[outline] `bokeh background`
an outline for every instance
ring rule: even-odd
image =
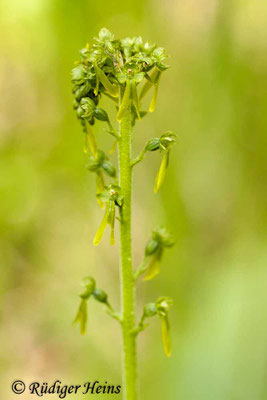
[[[174,299],[171,317],[173,356],[167,360],[162,351],[159,322],[155,320],[139,340],[139,367],[141,399],[200,400],[263,400],[267,398],[267,271],[266,267],[267,147],[267,4],[265,0],[126,0],[122,1],[58,0],[0,0],[1,59],[0,66],[0,169],[1,333],[0,388],[4,399],[13,399],[9,384],[15,379],[24,379],[26,383],[36,380],[52,383],[57,378],[68,384],[97,380],[121,384],[121,340],[119,326],[103,312],[98,302],[89,303],[88,334],[83,338],[72,324],[79,302],[80,280],[87,275],[94,275],[100,287],[107,291],[114,306],[119,307],[119,276],[118,249],[109,247],[107,234],[98,249],[93,247],[92,240],[103,213],[95,203],[95,181],[85,168],[86,158],[82,151],[84,138],[72,108],[70,71],[81,47],[105,25],[119,37],[140,35],[167,48],[172,68],[163,75],[156,111],[137,124],[134,136],[134,153],[140,151],[147,139],[171,129],[177,133],[180,142],[173,152],[166,181],[157,197],[153,193],[153,181],[160,162],[159,154],[152,154],[135,169],[133,215],[135,266],[140,262],[145,244],[155,226],[163,223],[175,234],[176,246],[165,255],[160,277],[138,287],[138,316],[144,303],[166,294]],[[109,150],[112,141],[101,129],[102,125],[97,124],[97,138]],[[68,396],[80,400],[84,396]],[[106,397],[120,399],[120,395]]]

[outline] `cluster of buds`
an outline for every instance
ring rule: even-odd
[[[90,125],[94,125],[96,119],[109,122],[106,114],[103,119],[104,112],[97,107],[102,94],[110,97],[117,103],[120,89],[122,88],[124,92],[123,99],[119,110],[117,116],[119,122],[129,101],[132,101],[135,117],[140,119],[143,114],[139,110],[140,101],[151,87],[155,87],[149,109],[150,112],[154,111],[158,89],[159,80],[162,72],[169,67],[163,63],[167,56],[165,49],[149,42],[143,42],[141,37],[126,38],[121,40],[116,40],[113,34],[104,27],[90,47],[88,43],[80,52],[80,60],[76,62],[76,66],[72,71],[72,79],[74,99],[74,107],[86,133],[86,120]],[[137,93],[137,86],[144,80],[146,82],[143,87],[139,97]]]

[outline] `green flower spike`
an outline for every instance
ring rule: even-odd
[[[85,291],[81,294],[79,308],[74,323],[79,323],[81,333],[85,334],[87,322],[87,303],[92,298],[102,304],[109,315],[120,323],[123,332],[124,374],[125,398],[137,399],[137,383],[136,336],[147,327],[147,318],[158,316],[161,322],[161,333],[164,351],[168,357],[171,353],[170,327],[168,313],[171,302],[168,298],[159,298],[156,302],[147,304],[144,309],[140,322],[136,325],[135,307],[136,303],[134,295],[136,280],[142,275],[146,281],[153,278],[159,273],[165,248],[173,246],[173,239],[163,227],[153,231],[151,240],[147,244],[142,262],[134,272],[132,268],[132,245],[130,239],[132,232],[130,221],[131,217],[131,179],[134,166],[144,160],[148,152],[163,151],[161,162],[155,183],[155,193],[159,190],[164,180],[169,161],[171,146],[177,141],[173,132],[167,132],[163,135],[149,140],[139,155],[132,159],[131,154],[132,130],[137,120],[155,110],[161,75],[168,67],[164,62],[166,55],[165,50],[155,44],[143,41],[142,37],[129,37],[117,40],[108,29],[102,28],[96,37],[80,51],[80,58],[72,70],[72,78],[73,108],[86,136],[85,151],[88,155],[88,170],[96,174],[96,196],[99,205],[104,208],[102,219],[93,240],[95,247],[99,244],[109,224],[110,227],[110,244],[115,245],[114,225],[117,217],[121,228],[120,242],[121,252],[121,294],[123,301],[121,312],[116,312],[110,304],[106,293],[101,289],[97,288],[94,280],[89,277],[84,281]],[[108,125],[108,131],[115,139],[112,151],[118,146],[119,181],[122,188],[113,184],[105,185],[104,178],[107,174],[113,183],[117,183],[116,169],[103,151],[99,150],[93,130],[93,125],[99,121]],[[116,119],[119,123],[118,128],[114,125],[102,103],[103,96],[111,100],[117,111]],[[141,101],[151,88],[151,99],[149,108],[144,111],[141,107]]]

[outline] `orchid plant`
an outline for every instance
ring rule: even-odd
[[[84,290],[80,297],[80,305],[74,322],[79,323],[82,335],[86,332],[88,299],[93,298],[104,305],[109,315],[120,323],[123,337],[123,384],[125,400],[137,400],[137,359],[136,346],[138,334],[148,326],[147,320],[157,315],[161,322],[161,330],[163,346],[166,357],[171,355],[170,327],[168,314],[172,301],[165,296],[145,305],[139,323],[136,323],[135,287],[140,277],[145,281],[153,279],[160,271],[160,266],[165,250],[174,244],[173,238],[165,228],[159,227],[152,231],[152,236],[145,247],[143,260],[137,268],[133,267],[132,252],[131,204],[132,190],[132,177],[134,167],[143,160],[148,153],[158,151],[162,154],[162,160],[155,178],[154,190],[156,194],[163,184],[170,157],[171,149],[176,142],[176,136],[171,130],[149,140],[137,157],[133,158],[131,152],[132,133],[135,123],[142,120],[148,112],[142,109],[143,98],[151,92],[151,99],[148,111],[152,113],[155,109],[161,75],[170,67],[164,63],[167,56],[165,49],[149,42],[143,42],[141,37],[126,38],[118,41],[108,29],[103,28],[93,42],[80,51],[80,60],[76,62],[72,72],[72,86],[74,98],[74,108],[85,135],[85,145],[84,150],[88,157],[87,169],[96,177],[96,197],[98,205],[104,209],[103,218],[92,241],[95,246],[99,245],[108,225],[110,229],[110,244],[115,245],[114,225],[118,220],[120,227],[120,269],[121,291],[121,311],[117,312],[113,309],[105,292],[96,286],[95,280],[91,277],[86,277],[82,283]],[[94,127],[97,122],[105,124],[107,132],[114,137],[114,144],[110,153],[115,152],[118,148],[118,172],[109,159],[108,154],[99,148],[94,132]],[[107,112],[99,106],[104,95],[115,104],[118,129],[115,128]]]

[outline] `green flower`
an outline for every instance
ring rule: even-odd
[[[106,228],[109,224],[111,229],[110,240],[110,244],[113,245],[115,244],[114,228],[115,222],[115,212],[116,214],[115,206],[121,207],[123,203],[123,198],[121,195],[121,190],[119,186],[111,184],[104,192],[98,194],[97,197],[102,203],[106,203],[106,208],[104,216],[94,238],[93,244],[96,246],[100,243]]]
[[[165,248],[171,247],[175,244],[173,237],[164,227],[160,227],[155,229],[152,233],[152,237],[148,243],[145,249],[145,257],[147,261],[147,265],[145,269],[146,273],[143,279],[146,280],[150,280],[154,278],[160,271],[161,262],[163,254]]]

